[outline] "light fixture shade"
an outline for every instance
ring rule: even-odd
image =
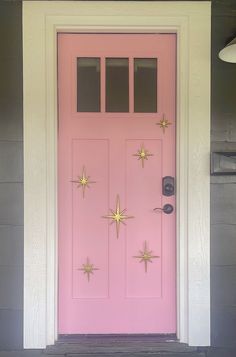
[[[236,63],[236,36],[230,43],[219,52],[219,58],[225,62]]]

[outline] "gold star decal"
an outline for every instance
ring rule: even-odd
[[[120,200],[119,195],[117,195],[116,204],[116,209],[115,211],[111,209],[110,210],[112,214],[104,216],[102,217],[105,218],[112,219],[112,220],[111,224],[116,223],[116,230],[117,238],[118,240],[119,236],[120,223],[125,224],[124,220],[126,219],[135,218],[132,216],[128,216],[124,214],[126,210],[127,209],[121,210],[120,207]]]
[[[146,159],[147,161],[149,156],[153,156],[153,154],[149,153],[148,150],[145,149],[144,146],[143,144],[136,154],[133,154],[133,156],[137,156],[139,161],[140,159],[142,162],[142,166],[144,169],[144,161],[145,161]]]
[[[86,173],[85,167],[83,167],[82,174],[81,176],[78,176],[78,180],[74,180],[71,182],[76,183],[79,185],[77,186],[78,188],[82,187],[83,199],[85,196],[85,191],[86,187],[89,188],[89,184],[91,184],[95,183],[94,181],[90,181],[90,176],[87,176]]]
[[[155,258],[159,258],[159,256],[152,255],[152,251],[148,250],[147,241],[145,241],[144,245],[144,249],[142,252],[141,250],[139,251],[140,255],[138,256],[134,256],[134,258],[136,258],[140,259],[140,263],[144,262],[145,266],[145,271],[147,274],[147,269],[148,263],[152,263],[152,259]]]
[[[85,275],[86,274],[87,274],[88,282],[90,281],[90,275],[94,273],[93,272],[96,270],[100,270],[98,268],[94,267],[94,265],[90,263],[88,256],[87,259],[86,263],[82,265],[84,267],[77,269],[83,271]]]
[[[164,117],[160,120],[161,121],[155,124],[159,125],[163,130],[163,133],[165,133],[165,129],[169,127],[168,126],[172,124],[172,123],[168,121],[165,117],[165,115],[162,116]]]

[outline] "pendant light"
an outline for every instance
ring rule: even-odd
[[[232,41],[223,48],[219,53],[219,58],[225,62],[236,63],[236,36]]]

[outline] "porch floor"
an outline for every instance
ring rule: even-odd
[[[138,335],[121,336],[84,335],[82,336],[63,336],[55,345],[49,346],[44,350],[0,351],[0,357],[69,357],[236,357],[236,351],[234,350],[217,348],[206,348],[190,347],[185,344],[182,344],[174,340],[174,336],[168,336],[160,337],[153,335],[140,336]]]

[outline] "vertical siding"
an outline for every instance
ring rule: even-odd
[[[11,2],[0,1],[0,32],[1,36],[0,43],[0,349],[16,349],[22,347],[23,305],[23,151],[22,122],[22,46],[21,21],[22,18],[20,1]]]
[[[217,346],[232,346],[236,347],[236,242],[236,176],[226,177],[212,177],[211,184],[211,286],[212,326],[212,345]],[[236,35],[236,4],[235,0],[218,0],[213,1],[212,14],[212,130],[211,134],[212,150],[229,150],[236,151],[236,64],[225,63],[218,59],[217,55],[220,49],[230,40]]]

